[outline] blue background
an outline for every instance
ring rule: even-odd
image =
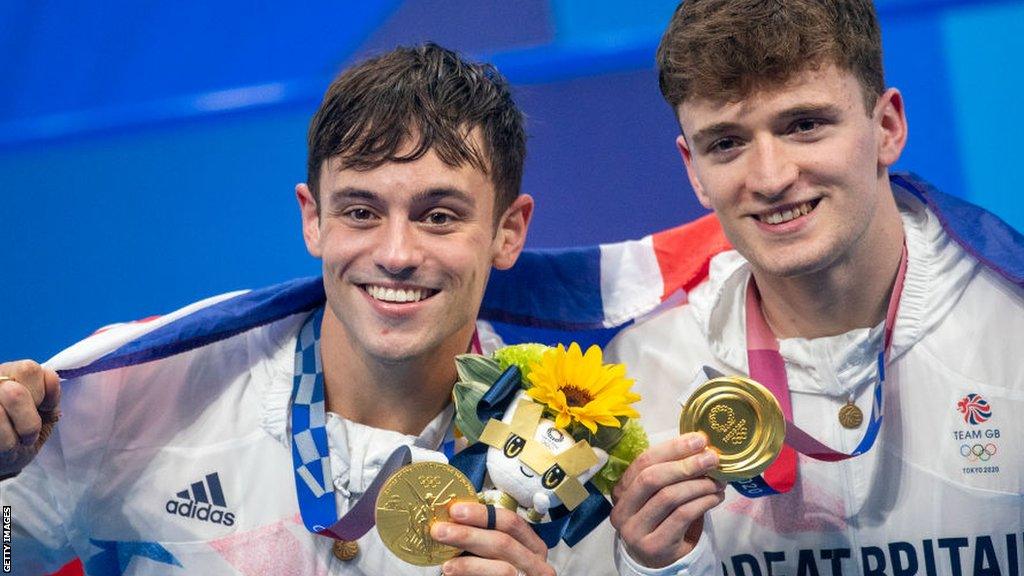
[[[332,75],[355,59],[402,44],[433,40],[477,58],[493,60],[515,85],[518,101],[527,114],[530,139],[524,189],[540,200],[529,244],[538,247],[620,240],[674,225],[703,213],[691,193],[672,143],[678,128],[658,92],[652,56],[674,1],[497,0],[230,1],[203,3],[108,0],[98,2],[9,0],[0,5],[0,356],[45,358],[104,324],[162,313],[208,295],[318,273],[318,265],[303,249],[292,187],[304,178],[306,125]],[[1024,79],[1024,1],[877,0],[884,35],[887,81],[904,92],[910,123],[910,143],[898,167],[918,172],[945,190],[986,206],[1019,229],[1023,228],[1021,148],[1014,137],[1024,131],[1024,113],[1018,99]]]

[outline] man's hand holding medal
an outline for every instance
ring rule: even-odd
[[[470,354],[457,358],[460,378],[454,391],[457,429],[480,458],[486,445],[486,483],[495,487],[477,494],[473,483],[456,466],[427,462],[404,466],[388,480],[377,499],[376,522],[383,541],[399,557],[418,566],[445,563],[445,574],[487,573],[488,558],[506,560],[523,573],[546,573],[546,550],[561,537],[573,543],[586,533],[566,538],[571,529],[564,525],[553,540],[546,543],[528,524],[543,525],[572,512],[592,495],[609,494],[616,503],[609,516],[632,557],[647,567],[663,567],[690,553],[700,537],[704,513],[723,501],[725,482],[745,482],[763,472],[780,454],[785,434],[785,418],[775,395],[754,380],[742,377],[726,377],[706,367],[699,378],[708,380],[696,388],[684,406],[680,419],[680,436],[648,450],[648,441],[630,405],[638,400],[622,365],[603,365],[600,348],[592,347],[584,355],[578,346],[550,348],[532,343],[502,348],[492,357]],[[591,529],[609,513],[606,508],[590,513]],[[468,458],[452,460],[464,467]],[[521,566],[536,558],[536,566]]]
[[[545,561],[548,548],[562,539],[573,544],[602,522],[611,508],[603,495],[610,492],[632,459],[647,447],[646,435],[635,420],[638,414],[630,405],[638,400],[622,365],[604,365],[598,346],[583,353],[578,345],[550,347],[531,344],[502,348],[492,357],[470,354],[457,358],[460,378],[454,393],[457,411],[456,427],[468,446],[452,462],[491,487],[478,495],[472,481],[455,466],[424,461],[403,467],[386,481],[377,499],[376,523],[383,542],[400,558],[416,565],[444,564],[444,574],[484,574],[494,565],[489,559],[503,559],[524,574],[552,573]],[[470,554],[455,558],[463,550]]]
[[[773,394],[752,379],[737,376],[726,377],[705,366],[697,380],[706,380],[696,388],[684,405],[680,419],[680,436],[659,444],[638,457],[626,472],[614,493],[616,504],[610,518],[632,558],[649,567],[664,567],[689,554],[700,539],[705,513],[722,502],[726,482],[743,482],[760,474],[775,460],[782,448],[785,431],[785,419]]]

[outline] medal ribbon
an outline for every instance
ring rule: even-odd
[[[320,345],[320,333],[324,309],[320,308],[308,317],[296,338],[295,373],[291,398],[292,452],[297,497],[303,523],[310,532],[336,539],[352,541],[359,539],[375,525],[375,509],[377,497],[383,484],[401,467],[412,461],[411,451],[408,446],[400,446],[388,458],[366,491],[345,515],[338,519],[326,430],[325,397]],[[611,506],[601,493],[588,482],[588,498],[571,512],[562,505],[550,511],[552,522],[530,525],[550,549],[562,540],[572,546],[588,534],[608,516]],[[450,427],[440,449],[452,465],[464,473],[479,491],[486,472],[486,444],[478,443],[455,454],[454,427]],[[510,369],[491,387],[478,408],[478,415],[499,418],[519,388],[520,377],[518,371]],[[474,353],[481,353],[480,337],[474,332],[471,348]]]
[[[779,402],[786,421],[785,443],[778,458],[770,465],[763,475],[744,481],[736,481],[731,484],[742,494],[751,498],[788,492],[795,483],[797,472],[797,451],[817,460],[834,462],[852,458],[870,450],[878,436],[883,417],[883,403],[886,359],[891,345],[893,331],[907,266],[907,251],[904,245],[896,279],[889,300],[884,327],[883,345],[877,356],[878,377],[872,394],[873,402],[867,430],[853,452],[847,454],[828,447],[794,424],[785,363],[779,351],[779,344],[764,316],[759,292],[752,276],[747,286],[746,299],[746,325],[748,368],[751,377],[769,389]]]
[[[295,369],[291,400],[292,453],[297,497],[301,516],[306,527],[311,532],[336,539],[355,541],[375,525],[375,507],[377,496],[384,482],[397,470],[413,460],[409,446],[400,446],[389,456],[373,481],[362,496],[344,516],[338,519],[326,430],[325,396],[320,347],[320,333],[324,309],[320,308],[308,317],[296,338]],[[453,458],[455,443],[453,430],[450,426],[440,449],[448,459]]]

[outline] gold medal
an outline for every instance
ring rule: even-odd
[[[686,402],[680,418],[680,433],[699,431],[708,437],[710,447],[719,452],[719,467],[708,475],[723,481],[746,480],[763,472],[781,451],[785,433],[785,420],[777,400],[764,386],[749,378],[734,376],[711,379],[698,387]]]
[[[451,503],[458,501],[477,502],[477,494],[473,485],[459,470],[449,465],[436,462],[418,462],[403,467],[393,474],[383,485],[377,498],[375,511],[376,525],[382,541],[389,550],[401,559],[411,564],[422,566],[438,565],[460,553],[460,549],[438,543],[430,535],[430,528],[435,521],[449,521],[448,508]]]
[[[863,421],[863,413],[851,400],[840,409],[838,417],[841,424],[844,428],[851,429],[859,428]]]

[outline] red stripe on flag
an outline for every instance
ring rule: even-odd
[[[50,576],[84,576],[84,570],[80,559],[76,559],[70,562],[57,571],[51,574]]]
[[[693,221],[652,235],[654,250],[664,282],[662,301],[680,289],[688,292],[707,277],[711,257],[732,248],[725,235],[717,218],[712,213]]]

